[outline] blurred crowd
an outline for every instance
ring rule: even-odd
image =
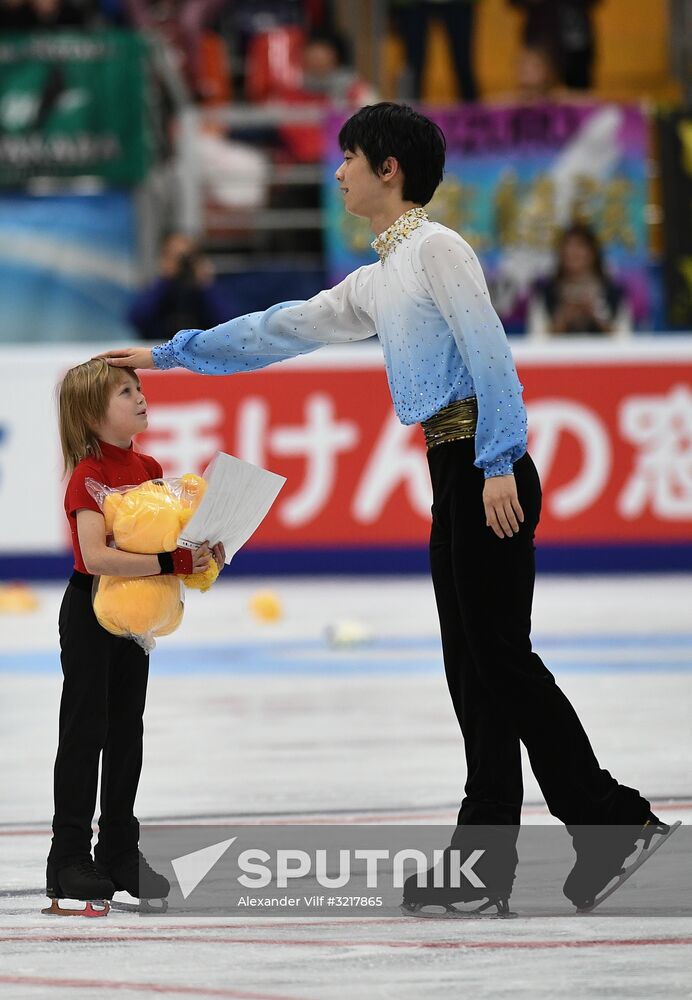
[[[335,0],[0,0],[0,31],[121,27],[157,34],[171,54],[190,100],[207,109],[239,103],[283,102],[304,105],[332,105],[355,108],[379,99],[375,88],[357,72],[350,40],[342,30]],[[501,100],[523,103],[570,100],[591,89],[597,44],[593,15],[599,0],[505,0],[507,6],[521,11],[521,42],[515,70],[515,88]],[[528,331],[534,337],[565,336],[576,332],[615,336],[632,329],[626,295],[609,274],[596,234],[580,219],[557,237],[555,273],[535,287],[528,309]],[[319,164],[324,139],[319,124],[285,122],[272,129],[270,154],[210,115],[200,118],[197,148],[205,197],[220,205],[254,210],[266,204],[272,159],[297,164]],[[434,21],[446,31],[460,96],[465,103],[481,100],[474,55],[474,37],[480,0],[388,0],[389,27],[400,38],[406,65],[397,97],[416,101],[421,99],[429,29]],[[211,271],[199,248],[182,234],[168,234],[162,243],[160,277],[135,301],[130,318],[144,339],[163,339],[186,322],[212,326],[220,314]]]
[[[271,97],[357,102],[373,93],[354,71],[352,50],[344,34],[338,30],[334,0],[0,0],[0,31],[116,26],[158,32],[171,47],[194,100],[223,103],[233,99],[259,100]],[[522,43],[529,55],[538,53],[548,68],[551,86],[584,91],[591,87],[596,45],[592,13],[599,0],[505,0],[508,6],[522,10]],[[403,41],[407,72],[400,96],[415,100],[421,98],[428,32],[431,22],[438,21],[446,28],[461,98],[466,101],[479,100],[474,53],[474,34],[477,10],[482,0],[388,0],[390,25]],[[518,81],[529,72],[527,59],[519,62]]]

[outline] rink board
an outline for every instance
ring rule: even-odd
[[[236,378],[203,377],[184,371],[144,374],[143,385],[149,403],[150,429],[138,439],[138,447],[157,456],[168,476],[201,470],[219,448],[284,475],[289,481],[272,511],[232,568],[238,574],[426,572],[431,494],[423,436],[419,426],[403,427],[394,414],[378,346],[331,348]],[[514,351],[529,418],[529,449],[540,472],[544,494],[538,540],[539,568],[564,572],[619,571],[684,571],[692,569],[692,493],[689,474],[692,419],[692,346],[681,339],[637,337],[628,345],[595,344],[589,340],[542,347],[519,344]],[[3,391],[0,395],[0,499],[4,513],[0,529],[0,577],[48,579],[65,576],[70,566],[54,402],[54,387],[66,369],[95,353],[101,346],[68,345],[60,348],[2,348]]]

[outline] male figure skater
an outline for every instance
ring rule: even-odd
[[[565,885],[565,894],[580,908],[589,906],[634,848],[635,835],[646,841],[669,830],[651,814],[650,805],[637,791],[618,783],[598,762],[575,711],[531,645],[530,629],[534,574],[534,537],[542,503],[539,478],[527,448],[526,415],[519,383],[506,335],[491,304],[482,270],[472,250],[459,234],[429,220],[424,209],[442,179],[446,145],[439,127],[409,107],[386,102],[363,108],[345,123],[338,138],[345,158],[335,175],[348,212],[369,219],[380,261],[357,269],[336,286],[302,302],[285,302],[205,330],[183,330],[161,347],[112,350],[105,355],[113,364],[164,369],[180,366],[202,374],[219,375],[255,369],[329,344],[380,336],[394,407],[403,424],[423,423],[434,496],[429,557],[441,628],[447,682],[466,745],[467,779],[453,846],[466,850],[481,845],[495,860],[484,888],[418,888],[411,879],[405,888],[405,905],[413,912],[425,905],[486,898],[506,910],[516,864],[515,844],[523,795],[519,742],[523,742],[550,811],[570,828],[578,860]],[[584,824],[612,825],[591,851]]]

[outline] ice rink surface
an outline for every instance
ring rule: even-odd
[[[646,888],[657,880],[654,858],[593,915],[577,917],[557,892],[554,917],[521,912],[516,920],[421,921],[394,916],[331,919],[233,918],[166,919],[112,911],[104,921],[40,916],[51,811],[51,782],[61,678],[56,650],[57,614],[62,588],[38,588],[40,609],[30,615],[0,615],[2,694],[0,729],[4,775],[0,800],[0,997],[64,999],[83,995],[251,998],[255,1000],[400,1000],[447,995],[477,998],[580,997],[692,997],[692,918],[663,910],[648,914]],[[222,581],[208,595],[189,594],[183,628],[160,643],[152,658],[138,814],[142,822],[233,823],[454,823],[465,776],[462,744],[446,691],[431,587],[427,578],[333,580]],[[534,645],[579,711],[602,765],[650,798],[662,819],[687,823],[692,815],[692,578],[681,576],[633,578],[539,578],[534,608]],[[326,627],[347,617],[370,628],[374,640],[361,647],[332,649],[325,639]],[[261,625],[248,614],[248,598],[260,588],[273,590],[284,606],[281,621]],[[525,767],[525,823],[551,822],[527,763]],[[692,896],[692,871],[680,873]]]

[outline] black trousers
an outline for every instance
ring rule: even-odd
[[[396,24],[404,42],[407,62],[413,75],[414,98],[420,99],[429,23],[434,18],[443,20],[447,29],[460,91],[463,101],[472,102],[478,100],[478,90],[474,70],[473,36],[475,3],[454,1],[442,3],[433,3],[421,1],[399,7],[396,14]]]
[[[53,838],[48,863],[58,866],[87,857],[91,854],[92,820],[95,812],[99,763],[101,758],[101,776],[99,836],[95,852],[98,859],[107,861],[138,847],[139,825],[133,811],[142,763],[143,720],[149,664],[148,655],[134,641],[110,635],[97,621],[92,608],[91,577],[75,573],[67,587],[59,614],[61,661],[64,676],[59,719],[59,742],[54,771],[54,799]]]
[[[620,784],[600,766],[576,712],[538,655],[532,649],[530,636],[535,570],[534,534],[540,518],[541,490],[538,473],[528,452],[514,464],[514,474],[525,519],[516,535],[499,539],[487,525],[482,498],[485,476],[474,464],[474,439],[437,445],[427,452],[433,488],[432,527],[430,545],[431,570],[440,621],[447,683],[464,739],[467,768],[465,793],[458,819],[459,824],[519,824],[523,792],[519,742],[523,742],[550,812],[570,827],[583,824],[638,824],[647,818],[650,804],[636,791]]]

